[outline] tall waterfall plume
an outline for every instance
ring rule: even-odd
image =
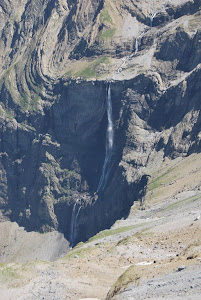
[[[97,192],[98,193],[102,192],[104,189],[107,182],[107,181],[111,167],[111,161],[113,149],[114,137],[113,123],[112,112],[111,90],[111,87],[110,82],[108,86],[106,89],[106,96],[107,114],[108,124],[107,128],[106,139],[106,149],[105,158],[102,170],[102,172],[98,187]]]
[[[77,220],[80,212],[81,206],[80,207],[76,201],[73,207],[71,220],[70,235],[70,242],[71,246],[74,246],[74,243],[76,239],[77,235]]]

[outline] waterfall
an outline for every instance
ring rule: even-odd
[[[135,41],[135,54],[139,53],[138,52],[138,36]]]
[[[104,163],[103,165],[101,177],[98,186],[97,193],[99,193],[103,191],[106,184],[108,178],[111,165],[111,160],[112,156],[113,146],[114,133],[113,129],[112,110],[111,91],[111,89],[110,82],[108,88],[106,91],[106,97],[107,111],[107,115],[108,123],[106,137],[106,150]]]
[[[78,209],[78,205],[76,201],[73,207],[71,220],[70,233],[70,242],[71,246],[73,246],[76,238],[77,236],[77,222],[81,207],[80,205]]]
[[[150,20],[150,27],[152,27],[153,23],[153,19],[154,19],[151,15]]]
[[[150,25],[152,28],[154,17],[155,19],[156,13],[152,13],[150,17]]]

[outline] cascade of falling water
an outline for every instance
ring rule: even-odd
[[[74,230],[74,235],[73,246],[74,244],[75,239],[76,241],[77,233],[77,223],[78,217],[81,209],[81,205],[78,209],[77,213],[75,217]]]
[[[138,52],[138,36],[135,41],[135,54],[139,53]]]
[[[72,247],[73,245],[77,235],[77,220],[80,212],[81,206],[77,209],[77,204],[76,201],[73,207],[71,220],[70,235],[70,241]]]
[[[70,243],[73,244],[74,236],[74,227],[75,221],[76,211],[76,207],[77,203],[75,203],[73,207],[71,219],[70,234]]]
[[[102,170],[102,172],[98,187],[97,192],[98,193],[102,192],[105,186],[109,175],[111,159],[112,157],[113,144],[114,134],[113,128],[112,111],[111,91],[111,89],[110,82],[106,93],[106,95],[107,113],[108,123],[106,137],[106,149],[105,158]]]
[[[150,17],[150,25],[152,28],[154,17],[155,19],[156,13],[152,13]]]

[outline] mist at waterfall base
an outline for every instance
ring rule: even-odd
[[[97,194],[99,194],[103,192],[107,182],[111,168],[111,162],[113,149],[114,137],[113,123],[112,114],[112,110],[111,91],[111,87],[110,82],[106,88],[106,97],[107,115],[108,123],[106,135],[106,148],[104,164],[103,165],[101,177],[99,182],[97,190]]]

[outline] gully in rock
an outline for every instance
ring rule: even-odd
[[[106,97],[107,113],[108,123],[106,137],[106,150],[104,163],[103,165],[101,177],[98,186],[97,193],[100,194],[104,189],[108,179],[110,170],[111,168],[111,161],[113,149],[114,137],[113,123],[112,112],[111,90],[111,84],[109,81],[109,84],[107,88],[106,89]]]
[[[73,248],[77,235],[77,222],[78,218],[81,208],[81,207],[76,201],[73,207],[71,220],[70,235],[70,243]]]

